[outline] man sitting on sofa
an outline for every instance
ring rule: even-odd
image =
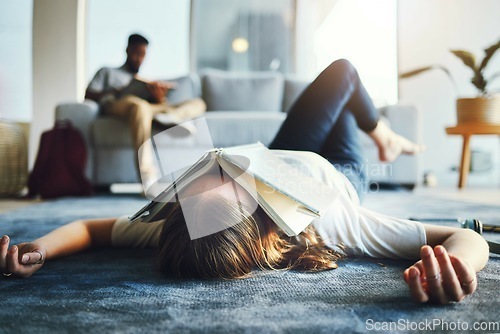
[[[204,113],[207,107],[204,101],[198,98],[186,101],[177,105],[170,105],[166,97],[167,91],[175,86],[171,83],[158,81],[145,83],[148,97],[140,97],[125,92],[130,91],[131,82],[135,79],[144,60],[149,42],[146,38],[138,34],[129,35],[126,51],[127,57],[124,65],[118,68],[105,67],[100,69],[89,84],[86,91],[85,98],[95,101],[100,104],[101,113],[105,115],[112,115],[128,119],[134,147],[138,153],[143,143],[151,137],[152,120],[168,126],[194,118]],[[150,183],[149,178],[153,183],[156,178],[152,164],[151,152],[141,149],[141,156],[137,155],[136,164],[140,178],[145,186]]]

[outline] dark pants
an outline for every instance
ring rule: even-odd
[[[297,150],[310,151],[317,153],[324,157],[349,179],[361,198],[367,187],[367,178],[364,171],[364,158],[358,134],[358,129],[368,132],[374,129],[378,122],[378,113],[352,64],[346,60],[339,60],[334,62],[321,73],[304,91],[288,111],[288,115],[270,146],[273,149]]]

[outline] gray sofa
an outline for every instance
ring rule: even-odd
[[[160,152],[175,159],[175,150],[187,151],[206,146],[222,147],[250,143],[258,141],[268,145],[286,117],[286,112],[294,101],[306,86],[305,82],[285,77],[279,73],[269,72],[240,74],[211,70],[198,75],[194,74],[171,80],[177,82],[177,88],[168,96],[170,103],[177,103],[196,96],[201,96],[207,104],[206,120],[212,143],[202,143],[193,138],[165,141],[160,140],[156,143]],[[87,100],[81,103],[62,103],[56,107],[56,119],[69,119],[82,133],[89,148],[89,159],[86,171],[88,177],[95,186],[108,186],[114,183],[134,183],[139,182],[134,163],[134,152],[127,123],[124,119],[100,115],[98,105],[92,101]],[[379,164],[376,147],[364,133],[360,131],[366,157],[365,170],[373,182],[395,183],[413,187],[419,181],[419,156],[406,156],[398,158],[393,164]],[[379,109],[381,114],[394,130],[413,140],[418,141],[420,120],[418,111],[414,106],[394,105]],[[163,129],[154,127],[152,133],[158,133]]]

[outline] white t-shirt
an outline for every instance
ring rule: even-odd
[[[423,225],[418,222],[390,217],[367,209],[360,206],[358,195],[349,180],[341,173],[334,168],[332,164],[318,154],[312,152],[296,151],[272,150],[276,155],[308,175],[327,184],[331,187],[338,189],[340,194],[321,218],[315,219],[312,223],[326,245],[337,251],[346,246],[354,255],[381,258],[406,259],[419,259],[421,246],[426,245],[426,235]],[[151,223],[129,223],[127,216],[122,216],[114,224],[111,237],[113,246],[142,247],[157,247],[163,221],[159,221]]]
[[[105,67],[100,69],[95,75],[89,84],[87,90],[90,92],[95,92],[100,93],[105,92],[116,89],[120,89],[128,86],[133,79],[134,78],[134,74],[126,70],[125,64],[122,67],[116,68]],[[105,94],[98,103],[102,105],[114,100],[113,94]]]

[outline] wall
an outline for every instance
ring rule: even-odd
[[[344,58],[349,60],[356,68],[366,89],[377,106],[397,103],[398,98],[397,49],[397,0],[337,0],[331,10],[324,8],[320,13],[327,14],[323,21],[314,32],[313,56],[310,63],[315,65],[314,77],[330,64],[332,60]],[[317,5],[317,2],[310,2]],[[308,3],[310,7],[314,6]]]
[[[399,68],[401,73],[421,66],[439,63],[449,68],[457,82],[460,96],[473,95],[475,91],[469,80],[472,72],[462,64],[460,60],[450,53],[448,49],[463,49],[471,51],[482,58],[483,49],[500,39],[500,0],[483,0],[479,1],[469,0],[400,0],[398,9],[399,47]],[[450,170],[454,167],[458,166],[461,152],[461,137],[447,136],[444,127],[456,124],[455,107],[455,100],[458,96],[450,82],[442,71],[433,71],[413,78],[400,81],[400,99],[404,102],[418,104],[423,114],[424,142],[429,149],[422,156],[423,170],[431,170],[437,175],[441,184],[454,185],[458,182],[458,173]],[[498,186],[500,182],[499,138],[492,136],[487,137],[477,136],[471,140],[472,149],[490,152],[494,158],[495,167],[487,173],[472,173],[469,178],[469,186]],[[500,51],[491,61],[487,70],[487,76],[500,71]],[[500,90],[500,78],[490,87]]]
[[[5,48],[4,52],[0,52],[0,117],[18,121],[27,121],[31,119],[32,107],[32,55],[31,51],[32,37],[32,16],[33,0],[9,0],[5,1],[0,1],[0,44]]]
[[[295,30],[296,39],[295,44],[296,76],[303,79],[312,80],[318,74],[315,56],[315,33],[338,1],[336,0],[318,0],[313,2],[309,0],[296,0],[296,25]]]
[[[64,101],[73,101],[82,98],[85,83],[83,55],[84,41],[84,29],[86,0],[35,0],[33,10],[33,114],[30,132],[29,154],[30,168],[33,164],[38,148],[39,139],[42,132],[52,127],[54,122],[54,110],[56,105]]]

